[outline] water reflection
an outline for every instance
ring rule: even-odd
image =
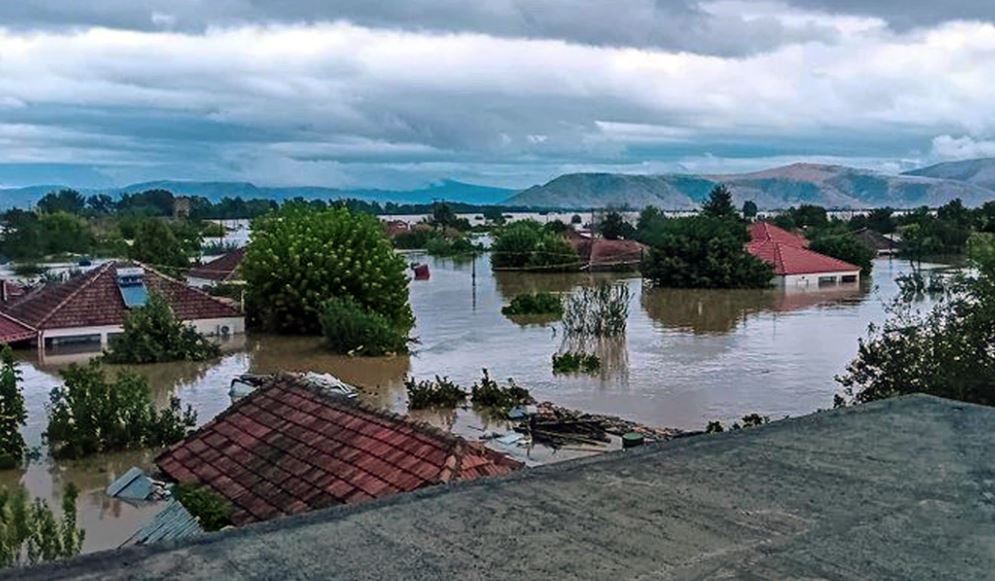
[[[778,289],[709,290],[645,288],[640,298],[641,305],[649,318],[667,328],[699,334],[723,334],[731,332],[753,315],[764,312],[786,312],[810,308],[821,305],[852,304],[861,300],[870,292],[870,286],[865,284],[820,291],[786,291]]]

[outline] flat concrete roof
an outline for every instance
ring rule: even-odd
[[[912,396],[772,423],[764,427],[696,437],[523,471],[506,477],[439,487],[350,507],[339,507],[179,542],[93,554],[69,562],[7,573],[25,579],[109,579],[142,578],[197,579],[604,579],[821,578],[971,579],[992,577],[995,560],[995,410],[923,396]]]

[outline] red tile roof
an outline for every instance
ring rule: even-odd
[[[510,473],[523,465],[499,453],[428,426],[413,423],[405,418],[327,394],[289,375],[280,375],[251,393],[183,441],[166,450],[155,461],[167,476],[179,482],[201,482],[231,501],[235,509],[232,520],[238,525],[340,504],[350,504],[448,482]]]
[[[10,344],[34,338],[37,334],[36,330],[0,312],[0,344]]]
[[[113,325],[122,325],[129,312],[118,289],[116,275],[117,267],[132,266],[128,263],[108,262],[82,275],[72,278],[67,282],[46,286],[25,296],[5,309],[7,315],[26,325],[40,330],[49,329]],[[178,318],[185,321],[217,318],[238,317],[242,314],[234,307],[218,299],[147,267],[143,267],[145,282],[150,291],[158,291],[164,296]]]
[[[645,245],[633,240],[609,240],[601,238],[587,238],[575,232],[569,231],[566,237],[567,241],[578,255],[591,266],[607,266],[633,264],[638,264],[641,260]]]
[[[749,231],[752,244],[771,241],[796,247],[807,248],[809,244],[808,240],[804,236],[785,230],[770,223],[761,221],[750,224]]]
[[[223,255],[205,264],[194,267],[189,271],[188,276],[207,280],[220,281],[232,280],[245,255],[245,248],[239,248]]]
[[[775,275],[790,275],[860,271],[860,267],[845,262],[807,249],[772,241],[759,243],[751,243],[746,247],[749,253],[773,266]]]
[[[792,275],[859,271],[860,267],[813,251],[808,249],[808,241],[803,236],[792,233],[767,222],[756,222],[749,227],[751,239],[747,246],[747,252],[773,266],[775,275]]]

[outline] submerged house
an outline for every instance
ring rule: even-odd
[[[214,286],[218,284],[236,282],[240,280],[239,268],[245,256],[245,248],[243,247],[224,254],[204,264],[196,266],[189,271],[186,278],[188,284],[193,287],[202,288]]]
[[[84,274],[71,278],[66,282],[44,286],[5,306],[0,317],[0,329],[9,334],[8,343],[16,336],[35,341],[42,350],[61,345],[91,346],[95,349],[106,347],[110,338],[123,331],[123,325],[130,310],[145,305],[150,292],[160,292],[172,309],[176,317],[208,336],[225,336],[243,333],[245,328],[244,316],[238,309],[225,302],[140,264],[125,262],[108,262]]]
[[[808,248],[808,241],[802,236],[785,230],[767,222],[755,222],[749,227],[750,241],[747,245],[747,252],[773,266],[775,277],[774,282],[776,286],[788,289],[826,288],[843,284],[850,285],[858,283],[860,279],[860,267],[813,251]]]
[[[593,271],[629,270],[638,268],[647,247],[642,243],[632,240],[611,240],[594,237],[588,232],[579,232],[573,229],[567,229],[564,235],[567,241],[574,250],[580,257],[583,269]]]
[[[364,406],[295,377],[283,374],[277,375],[186,438],[157,456],[156,463],[167,478],[182,483],[201,483],[227,499],[234,507],[232,519],[237,526],[336,505],[358,503],[435,485],[509,473],[522,467],[521,463],[484,446],[388,412]]]

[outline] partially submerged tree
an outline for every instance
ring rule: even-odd
[[[367,309],[351,298],[331,298],[325,305],[321,315],[321,325],[326,344],[333,352],[342,354],[376,356],[407,352],[409,339],[406,332],[401,331],[385,316]]]
[[[815,231],[809,237],[809,249],[814,251],[849,263],[860,267],[864,275],[870,274],[873,267],[873,261],[877,253],[862,242],[853,233],[843,226],[827,227]]]
[[[608,240],[615,240],[623,238],[631,238],[635,232],[635,228],[627,222],[623,215],[617,211],[613,210],[606,213],[597,224],[597,231],[604,238]]]
[[[492,248],[491,260],[493,268],[553,271],[576,270],[580,264],[579,256],[561,235],[549,231],[536,221],[530,220],[522,220],[503,227],[496,233]]]
[[[25,425],[27,418],[25,403],[20,387],[21,373],[14,360],[13,354],[9,346],[4,345],[0,354],[0,469],[9,469],[20,465],[24,458],[26,450],[26,444],[20,432],[21,427]]]
[[[64,383],[50,391],[49,421],[45,436],[54,457],[80,458],[97,453],[129,449],[165,446],[181,440],[196,423],[196,413],[189,407],[182,411],[179,398],[171,397],[169,408],[157,410],[152,400],[147,381],[135,373],[119,373],[113,382],[108,380],[99,362],[93,361],[84,366],[74,365],[62,372]]]
[[[190,257],[187,252],[182,241],[178,238],[171,227],[162,219],[148,218],[138,223],[134,235],[134,239],[129,251],[129,257],[133,259],[174,274],[190,267]]]
[[[407,265],[403,257],[395,253],[376,217],[339,208],[316,210],[298,205],[289,205],[280,211],[260,218],[254,223],[252,240],[247,248],[241,271],[246,282],[246,300],[250,320],[264,330],[291,334],[318,334],[321,330],[321,314],[327,301],[334,298],[349,298],[369,311],[383,316],[401,333],[406,334],[413,327],[414,319],[408,299]]]
[[[941,299],[925,314],[916,310],[913,296],[904,293],[892,304],[890,316],[881,327],[872,326],[868,338],[860,341],[857,356],[837,380],[845,389],[834,401],[837,406],[866,402],[909,393],[923,393],[986,405],[995,405],[995,314],[995,238],[987,235],[976,235],[971,242],[971,265],[974,271],[955,279]]]
[[[702,213],[707,216],[732,218],[737,216],[735,208],[733,204],[732,193],[724,184],[719,184],[712,189],[707,200],[702,207]]]
[[[629,309],[630,296],[629,287],[625,283],[617,284],[602,283],[592,287],[583,287],[568,297],[564,303],[562,324],[565,335],[573,337],[591,337],[595,338],[620,336],[625,333]]]
[[[0,568],[24,565],[32,565],[44,562],[70,558],[79,554],[86,533],[77,526],[76,500],[78,496],[78,490],[71,484],[65,488],[62,500],[62,520],[58,522],[47,503],[39,499],[29,503],[27,492],[19,486],[12,491],[0,487]]]
[[[644,260],[642,272],[655,286],[681,288],[762,288],[770,286],[773,275],[771,266],[749,254],[745,247],[750,238],[745,225],[737,219],[700,215],[668,220]]]
[[[216,357],[220,354],[220,348],[198,332],[195,328],[177,319],[165,298],[159,292],[150,292],[147,304],[131,311],[125,321],[123,333],[112,338],[109,351],[105,355],[107,361],[113,363],[153,363],[177,361],[202,361]]]
[[[752,200],[748,200],[743,203],[742,210],[742,214],[745,219],[751,220],[757,216],[758,212],[758,208],[756,203]]]

